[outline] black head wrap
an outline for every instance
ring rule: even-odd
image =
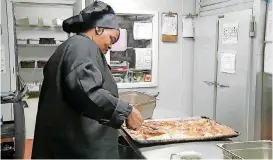
[[[95,1],[90,5],[83,10],[77,15],[71,17],[63,21],[63,25],[62,26],[64,31],[68,33],[78,33],[83,32],[91,28],[99,27],[102,28],[115,29],[119,29],[118,23],[117,22],[115,13],[111,6],[103,2],[99,1]]]

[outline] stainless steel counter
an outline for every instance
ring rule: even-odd
[[[147,159],[169,159],[171,154],[174,153],[178,153],[184,151],[193,151],[200,152],[202,155],[202,159],[224,159],[224,156],[222,151],[223,150],[216,146],[216,144],[230,142],[230,140],[214,141],[194,142],[181,143],[164,145],[150,146],[142,146],[135,143],[122,131],[120,131],[120,133],[126,140],[135,151],[138,155],[140,158]]]

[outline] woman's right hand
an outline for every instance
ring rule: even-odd
[[[132,111],[128,118],[126,122],[127,128],[135,130],[138,130],[141,126],[144,121],[142,116],[140,112],[134,107],[133,107]]]

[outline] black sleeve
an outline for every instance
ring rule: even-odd
[[[95,65],[92,64],[92,62],[88,62],[81,65],[76,68],[69,74],[65,80],[65,83],[69,90],[71,95],[70,97],[70,101],[73,101],[73,106],[85,116],[98,121],[100,123],[117,129],[121,127],[121,126],[128,117],[132,110],[132,107],[127,103],[111,95],[111,93],[106,90],[101,88],[102,82],[102,76],[100,72]]]
[[[67,63],[74,64],[78,64],[77,67],[72,67],[73,69],[69,71],[67,75],[64,80],[64,87],[67,93],[65,93],[66,97],[69,101],[72,107],[83,115],[99,122],[100,124],[107,125],[113,128],[119,129],[124,122],[128,117],[132,110],[132,106],[125,102],[115,97],[108,91],[102,88],[103,80],[102,75],[100,71],[97,67],[97,63],[95,58],[91,58],[87,55],[83,56],[86,51],[83,46],[80,50],[81,56],[77,56],[76,61],[73,57],[74,60]],[[73,54],[77,54],[79,52],[73,52],[80,49],[72,49]],[[82,56],[84,58],[78,58]]]

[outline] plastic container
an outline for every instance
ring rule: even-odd
[[[34,16],[35,17],[30,16],[29,18],[28,16],[29,25],[32,26],[38,26],[39,24],[39,18]]]
[[[43,60],[38,60],[37,63],[37,67],[40,68],[44,68],[45,64],[46,66],[47,61]]]
[[[30,60],[28,61],[20,61],[21,68],[35,68],[35,60]]]
[[[42,17],[38,20],[41,20],[39,21],[40,23],[39,24],[43,27],[51,27],[52,25],[52,18],[46,17]]]
[[[56,44],[58,45],[62,44],[65,40],[55,40]]]
[[[122,159],[140,159],[138,155],[136,153],[132,148],[122,136],[118,137],[118,142],[119,158]]]
[[[29,16],[31,17],[24,17],[16,20],[16,25],[23,26],[38,26],[39,22],[39,18],[34,16]]]
[[[55,42],[54,38],[40,38],[39,43],[40,44],[56,44],[56,40]]]
[[[63,19],[57,18],[56,18],[52,20],[52,23],[54,27],[62,27]]]
[[[29,44],[39,44],[39,39],[29,39]]]
[[[156,102],[158,94],[153,96],[145,93],[134,91],[130,91],[126,92],[123,92],[119,93],[119,98],[122,100],[126,101],[131,105],[138,109],[142,116],[145,120],[148,119],[152,118],[154,111],[154,110],[156,106]]]
[[[17,43],[20,44],[28,44],[28,40],[24,39],[17,39]]]

